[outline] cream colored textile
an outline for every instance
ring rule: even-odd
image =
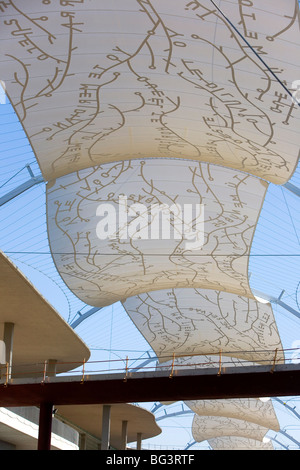
[[[90,305],[101,307],[140,293],[172,287],[200,287],[232,292],[241,295],[253,297],[248,280],[248,262],[252,240],[268,184],[244,173],[214,165],[176,159],[147,159],[110,163],[61,177],[47,185],[47,210],[48,232],[51,250],[58,270],[69,288],[81,299]],[[155,212],[159,208],[174,209],[162,219],[169,223],[170,233],[165,233]],[[99,234],[99,224],[103,228],[106,219],[110,233]],[[185,216],[185,205],[192,210],[191,218]],[[103,207],[113,216],[104,215]],[[99,207],[104,216],[97,215]],[[198,216],[196,207],[202,208]],[[116,229],[111,231],[116,219]],[[126,209],[123,201],[126,197]],[[123,223],[124,216],[128,219]]]
[[[207,440],[209,444],[213,450],[271,450],[275,450],[271,441],[266,443],[252,439],[243,438],[232,436],[228,437],[221,437]]]
[[[174,371],[182,369],[197,369],[201,368],[210,369],[215,368],[221,371],[221,373],[226,371],[227,368],[240,367],[257,366],[257,363],[255,363],[239,359],[232,356],[223,356],[219,351],[219,354],[211,355],[176,356],[176,353],[171,360],[163,362],[158,362],[156,366],[157,370],[169,371],[174,370]]]
[[[214,163],[251,173],[272,182],[282,184],[290,178],[297,164],[300,140],[299,125],[299,108],[286,89],[295,94],[299,78],[298,58],[300,54],[298,11],[298,0],[262,0],[236,1],[222,0],[217,2],[227,18],[223,17],[210,0],[119,0],[109,1],[89,0],[15,0],[0,3],[1,79],[31,143],[45,179],[50,180],[75,171],[108,162],[138,158],[183,158]],[[233,25],[237,28],[248,44],[236,32]]]
[[[279,431],[280,428],[278,420],[271,400],[264,402],[255,398],[248,398],[246,399],[228,399],[206,400],[201,400],[185,401],[186,405],[199,416],[220,416],[247,421],[266,427],[275,431]]]
[[[251,422],[233,418],[209,416],[201,416],[195,415],[192,424],[192,435],[196,442],[201,442],[213,438],[227,436],[243,437],[260,441],[262,441],[268,431],[268,428]]]
[[[191,289],[170,289],[150,292],[126,299],[123,303],[124,308],[134,323],[153,349],[162,365],[175,354],[176,365],[182,364],[186,368],[193,364],[197,367],[203,367],[202,362],[210,362],[199,359],[198,355],[202,356],[215,354],[214,363],[211,367],[219,367],[219,352],[221,351],[222,366],[234,366],[227,360],[232,357],[265,365],[272,362],[278,348],[277,362],[283,361],[282,346],[271,304],[263,304],[255,300],[229,293],[211,290]]]

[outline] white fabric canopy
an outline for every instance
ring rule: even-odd
[[[78,297],[90,305],[101,307],[140,293],[172,287],[198,287],[227,291],[254,298],[248,283],[248,262],[252,241],[268,183],[244,173],[214,165],[176,159],[147,159],[111,163],[67,175],[47,184],[47,217],[50,246],[57,269],[68,286]],[[171,228],[169,234],[160,229],[164,224],[154,211],[161,208],[166,210],[162,218]],[[185,216],[186,205],[193,211],[191,218]],[[103,233],[103,228],[106,224],[110,232]],[[98,230],[100,223],[102,232],[100,236]],[[124,217],[128,218],[126,224],[122,222]],[[104,208],[112,216],[104,214]],[[99,208],[103,216],[97,215]],[[197,206],[201,209],[198,217]],[[123,199],[119,198],[126,198],[126,208]]]
[[[229,437],[220,437],[207,440],[209,444],[213,450],[271,450],[275,450],[271,441],[267,442],[263,442],[252,439],[236,437],[232,436]]]
[[[201,400],[185,401],[186,405],[199,416],[220,416],[248,421],[273,430],[278,432],[280,428],[278,420],[271,400],[263,403],[260,399],[252,398],[248,398],[246,399],[228,399],[206,400]]]
[[[0,54],[1,79],[31,143],[45,179],[50,180],[75,171],[107,162],[150,157],[184,158],[218,164],[251,173],[272,182],[282,184],[290,178],[297,164],[300,140],[299,127],[299,109],[292,95],[299,79],[298,58],[300,54],[298,13],[298,0],[254,0],[242,2],[223,0],[217,1],[225,18],[210,0],[122,0],[106,1],[92,0],[56,1],[16,0],[1,3]]]
[[[271,304],[264,304],[255,300],[228,293],[211,290],[193,289],[169,289],[150,292],[126,299],[123,303],[124,308],[134,323],[153,349],[162,365],[175,354],[176,358],[176,364],[184,363],[184,357],[182,363],[180,356],[195,356],[189,358],[189,364],[196,364],[202,361],[196,355],[216,355],[214,362],[218,366],[218,354],[221,350],[224,363],[228,362],[228,356],[263,364],[271,363],[274,358],[276,349],[278,349],[277,361],[283,361],[282,345],[272,309]]]
[[[192,424],[192,435],[196,442],[201,442],[213,438],[227,436],[243,437],[260,441],[262,441],[268,431],[268,428],[251,422],[233,418],[209,416],[203,416],[195,415]]]
[[[232,356],[224,356],[219,351],[219,354],[211,355],[175,356],[168,361],[157,363],[156,367],[158,371],[159,370],[169,371],[174,370],[187,369],[212,368],[221,369],[221,373],[226,371],[226,368],[239,367],[245,367],[257,365],[257,363],[242,360]]]

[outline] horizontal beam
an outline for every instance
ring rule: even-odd
[[[122,374],[100,374],[88,376],[81,380],[77,377],[51,377],[41,383],[36,379],[22,381],[13,379],[7,383],[0,385],[0,407],[29,406],[37,406],[41,403],[52,403],[56,405],[97,404],[192,400],[199,399],[244,398],[256,397],[293,396],[300,395],[300,365],[295,365],[278,365],[272,368],[268,366],[256,366],[227,368],[222,370],[220,375],[216,369],[193,370],[189,369],[175,370],[171,378],[168,371],[130,373],[126,376]]]
[[[80,313],[82,312],[78,312],[79,318],[72,322],[70,326],[74,329],[81,323],[86,319],[88,318],[102,309],[98,307],[93,307],[88,311],[82,314]]]
[[[288,182],[283,185],[283,187],[284,187],[299,197],[300,195],[300,188],[299,188],[291,183],[289,182]]]
[[[252,293],[257,297],[259,297],[271,303],[274,303],[280,306],[288,311],[298,318],[300,318],[300,312],[296,310],[281,300],[281,297],[284,291],[282,291],[281,295],[277,298],[266,294],[254,289],[252,289]]]
[[[36,176],[38,177],[33,177],[28,180],[17,187],[0,198],[0,206],[4,205],[5,204],[13,199],[26,191],[36,185],[44,182],[44,180],[42,176]]]
[[[299,449],[300,445],[300,444],[298,440],[297,440],[292,436],[291,436],[284,431],[286,430],[280,429],[282,430],[277,431],[281,434],[292,441],[293,442],[298,446]]]

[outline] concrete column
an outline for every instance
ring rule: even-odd
[[[110,442],[110,424],[111,406],[109,405],[103,405],[102,420],[102,435],[101,446],[101,450],[109,450]]]
[[[79,440],[79,450],[86,450],[86,434],[84,433],[80,433]]]
[[[55,377],[56,375],[56,370],[57,360],[51,359],[49,359],[47,365],[47,376],[50,377]]]
[[[51,450],[51,439],[52,423],[52,419],[53,403],[41,403],[40,406],[39,424],[38,445],[38,450]]]
[[[14,324],[12,323],[5,323],[1,325],[0,332],[0,363],[4,365],[8,364],[8,379],[11,379],[12,370],[13,346]],[[2,376],[6,375],[7,371],[3,367],[1,368]]]
[[[122,445],[121,450],[126,450],[127,446],[127,437],[128,421],[122,421]]]
[[[142,433],[137,433],[137,450],[141,450],[142,446]]]

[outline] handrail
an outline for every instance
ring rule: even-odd
[[[173,353],[172,355],[156,357],[152,359],[159,361],[154,365],[148,365],[148,361],[140,366],[130,366],[130,362],[136,362],[137,358],[123,358],[103,360],[98,360],[69,362],[57,362],[56,365],[62,365],[69,366],[71,370],[63,373],[69,375],[75,374],[80,376],[82,384],[87,374],[124,373],[125,382],[130,373],[141,371],[147,371],[151,370],[160,371],[170,371],[169,377],[172,378],[177,370],[183,369],[194,368],[198,369],[210,367],[217,369],[217,375],[221,374],[222,368],[239,366],[246,368],[253,365],[270,366],[270,372],[273,373],[277,364],[300,364],[300,348],[295,348],[281,349],[277,348],[274,350],[262,350],[250,351],[253,353],[272,354],[273,359],[270,358],[266,359],[262,358],[257,361],[242,361],[236,357],[237,362],[235,364],[229,359],[233,353],[220,350],[218,354],[211,354],[207,353],[205,356],[212,357],[212,360],[204,361],[202,359],[204,355],[195,354],[181,355]],[[38,363],[14,364],[9,377],[9,364],[0,364],[0,378],[5,376],[5,383],[18,378],[41,377],[41,381],[45,382],[47,375],[47,361]],[[285,357],[288,352],[294,352],[290,359]],[[295,359],[295,351],[299,351],[299,357]],[[283,357],[277,356],[280,352],[284,353]],[[248,351],[238,351],[239,355]],[[197,363],[197,357],[201,358]],[[99,367],[95,368],[98,363]],[[185,362],[181,362],[184,358]],[[93,368],[89,370],[86,368]]]

